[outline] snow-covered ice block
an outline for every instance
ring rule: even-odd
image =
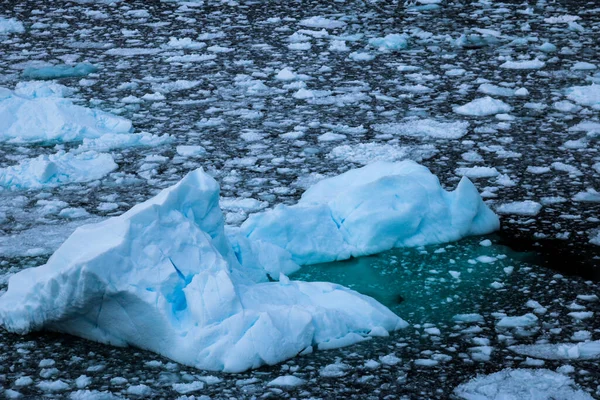
[[[73,66],[69,65],[60,65],[38,68],[31,67],[27,68],[23,71],[23,76],[29,79],[35,79],[46,80],[70,77],[82,77],[98,71],[98,68],[88,63],[80,63]]]
[[[99,179],[118,168],[110,154],[100,153],[89,151],[77,154],[70,152],[61,151],[55,154],[47,155],[41,155],[35,158],[23,160],[16,165],[0,168],[0,186],[12,189],[34,189],[57,186],[72,183],[79,183],[88,182]]]
[[[201,170],[196,170],[172,187],[165,189],[155,197],[134,207],[123,215],[77,229],[43,266],[24,270],[10,277],[8,290],[0,299],[0,324],[9,331],[22,334],[41,329],[63,332],[114,345],[132,345],[159,353],[181,363],[203,369],[235,372],[279,362],[320,345],[333,347],[355,343],[372,335],[405,327],[407,323],[371,298],[331,283],[290,281],[284,274],[279,275],[279,282],[268,282],[266,269],[276,273],[287,259],[283,250],[279,249],[282,259],[274,252],[268,251],[254,256],[250,251],[240,251],[240,244],[248,246],[241,237],[235,251],[225,234],[222,212],[219,208],[219,186],[212,178]]]
[[[375,253],[403,246],[416,246],[453,241],[471,235],[487,234],[499,228],[499,219],[483,202],[476,188],[467,178],[463,178],[454,192],[444,191],[438,179],[425,167],[411,161],[404,161],[396,163],[377,162],[316,183],[303,194],[298,204],[291,206],[280,205],[271,210],[250,216],[240,227],[240,234],[253,241],[272,243],[290,252],[294,261],[301,265],[341,260]]]
[[[43,142],[50,141],[65,142],[81,140],[85,138],[96,138],[108,133],[129,133],[132,129],[132,124],[130,120],[96,109],[92,109],[74,104],[71,100],[63,97],[70,95],[70,90],[62,85],[50,82],[22,82],[17,85],[14,91],[0,87],[0,141],[23,142]]]
[[[479,376],[459,386],[454,390],[454,394],[459,398],[470,400],[506,400],[510,399],[529,400],[593,400],[590,395],[578,387],[574,381],[567,376],[545,369],[505,369],[496,373]]]

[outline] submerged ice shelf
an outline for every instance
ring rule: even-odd
[[[118,217],[77,229],[43,266],[24,270],[10,278],[8,291],[0,299],[0,321],[7,330],[21,334],[42,329],[69,333],[104,343],[135,346],[156,352],[181,363],[203,369],[234,372],[280,362],[301,353],[345,346],[406,327],[406,322],[372,298],[332,283],[290,281],[286,274],[298,268],[294,261],[304,264],[377,252],[398,246],[411,246],[455,240],[467,235],[488,233],[498,228],[498,219],[484,203],[468,180],[462,180],[455,192],[445,192],[427,169],[413,162],[375,164],[321,181],[307,191],[298,205],[257,214],[252,219],[254,225],[263,227],[259,241],[252,235],[234,234],[226,236],[222,213],[218,205],[219,187],[214,180],[200,169],[189,174],[179,183]],[[283,235],[271,229],[280,224],[287,233],[288,244],[273,239]],[[315,231],[317,226],[336,227],[337,231]],[[343,214],[343,210],[355,210],[352,217]],[[330,226],[336,215],[344,220]],[[331,234],[331,242],[324,241]]]

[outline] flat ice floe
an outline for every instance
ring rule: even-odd
[[[77,154],[62,151],[51,155],[41,155],[35,158],[23,160],[16,165],[0,169],[0,187],[15,189],[33,189],[56,186],[71,183],[79,183],[88,182],[99,179],[118,168],[110,154],[98,153],[94,151],[88,151]]]
[[[13,91],[5,88],[0,88],[0,141],[21,142],[46,142],[51,141],[62,142],[77,141],[86,138],[96,138],[108,133],[129,133],[132,129],[132,123],[127,119],[96,109],[92,109],[74,104],[72,100],[64,97],[70,94],[69,88],[59,84],[46,82],[20,82]]]
[[[600,358],[600,341],[589,341],[591,342],[573,343],[545,344],[519,345],[509,347],[509,349],[519,354],[547,360],[584,360]]]
[[[22,33],[25,31],[22,23],[14,18],[8,18],[0,17],[0,35],[4,35],[12,33]]]
[[[506,400],[510,399],[529,400],[590,400],[594,399],[589,394],[579,388],[572,379],[567,376],[545,369],[506,369],[499,372],[484,376],[479,376],[459,386],[454,390],[454,394],[460,398],[470,400]]]
[[[240,234],[253,241],[273,244],[290,252],[294,261],[301,265],[341,260],[376,253],[396,247],[416,246],[453,241],[469,235],[487,234],[499,228],[499,218],[485,205],[475,187],[467,178],[463,178],[453,193],[443,190],[437,178],[426,168],[412,161],[404,161],[396,163],[377,162],[319,182],[307,190],[295,206],[280,205],[264,213],[252,215],[240,228]]]
[[[417,119],[398,123],[380,124],[373,125],[373,128],[377,131],[385,134],[420,137],[427,137],[441,139],[457,139],[466,135],[469,123],[465,121],[446,122],[442,122],[431,119]]]
[[[43,266],[24,270],[11,277],[8,291],[0,299],[0,320],[5,329],[22,334],[41,329],[59,331],[114,345],[132,345],[156,352],[179,362],[199,368],[235,372],[279,362],[315,347],[333,348],[348,345],[407,326],[405,322],[375,300],[335,284],[295,282],[280,274],[278,282],[268,282],[266,268],[275,276],[290,263],[282,249],[261,245],[264,254],[253,254],[248,243],[240,239],[233,248],[225,235],[222,213],[218,206],[219,190],[217,183],[200,169],[187,175],[181,182],[120,216],[77,229]],[[267,268],[262,264],[266,260],[271,263]]]

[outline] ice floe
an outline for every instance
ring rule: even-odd
[[[72,100],[65,98],[71,91],[64,86],[55,83],[41,82],[20,82],[13,91],[5,88],[0,88],[0,141],[21,142],[47,142],[51,141],[62,142],[77,141],[86,138],[97,138],[108,133],[129,133],[132,129],[132,123],[127,119],[96,109],[92,109],[74,104]]]
[[[594,398],[579,388],[572,379],[567,376],[545,369],[506,369],[489,375],[480,376],[460,385],[454,390],[454,394],[460,398],[470,400],[505,400],[509,399],[530,400],[590,400]]]
[[[501,113],[506,113],[511,111],[512,107],[502,101],[486,96],[486,97],[477,99],[463,105],[454,108],[454,112],[462,115],[473,116],[486,116]]]

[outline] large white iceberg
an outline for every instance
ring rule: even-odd
[[[78,228],[43,266],[24,270],[11,277],[8,290],[0,299],[0,323],[11,332],[24,333],[44,329],[69,333],[100,342],[118,345],[132,345],[153,351],[182,363],[204,369],[236,372],[282,361],[313,348],[332,348],[351,344],[407,326],[406,322],[371,298],[334,284],[289,281],[282,273],[279,282],[269,282],[262,262],[269,262],[271,273],[287,269],[285,251],[266,245],[258,246],[266,253],[254,256],[249,250],[252,246],[240,238],[235,251],[225,235],[222,213],[218,206],[219,190],[217,183],[201,170],[196,170],[172,187],[118,217]]]
[[[96,138],[109,133],[128,133],[132,131],[132,124],[130,120],[96,109],[92,109],[74,104],[72,100],[64,97],[70,95],[70,90],[64,86],[56,83],[46,82],[22,82],[17,84],[15,91],[0,87],[0,141],[20,142],[43,142],[52,141],[61,142],[78,141],[84,138]]]
[[[473,185],[465,177],[454,192],[444,192],[436,178],[425,168],[413,162],[388,163],[380,162],[317,183],[306,192],[297,206],[277,208],[254,216],[237,231],[226,233],[219,201],[219,185],[200,169],[190,173],[179,183],[118,217],[78,228],[42,267],[23,270],[10,278],[8,290],[0,299],[0,324],[10,331],[22,334],[41,329],[59,331],[114,345],[132,345],[153,351],[182,363],[204,369],[235,372],[279,362],[303,352],[345,346],[407,326],[406,322],[373,299],[338,285],[329,283],[291,281],[285,276],[303,264],[340,259],[384,250],[395,246],[428,244],[458,239],[466,235],[486,233],[498,227],[498,218],[482,201]]]
[[[302,265],[341,260],[376,253],[396,247],[409,246],[418,246],[457,240],[470,235],[486,234],[499,229],[499,219],[483,202],[476,188],[467,178],[463,178],[453,192],[447,192],[442,188],[438,179],[427,168],[412,161],[396,162],[377,162],[319,182],[307,190],[297,204],[292,206],[280,205],[266,212],[252,215],[240,228],[240,234],[254,242],[270,243],[287,250],[295,262]]]

